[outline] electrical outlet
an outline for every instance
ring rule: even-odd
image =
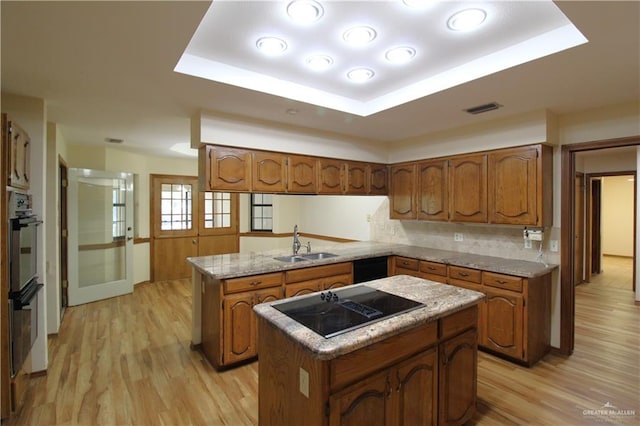
[[[461,233],[454,233],[454,241],[458,242],[462,242],[463,240],[463,234]]]
[[[553,252],[558,252],[558,241],[556,240],[550,240],[550,250]]]
[[[529,239],[525,239],[524,242],[524,248],[527,249],[531,249],[532,247],[532,241]]]
[[[367,214],[366,217],[366,222],[370,223],[372,220],[372,216],[371,214]]]
[[[300,366],[299,373],[299,385],[300,391],[305,397],[309,398],[309,376],[308,372],[301,367]]]

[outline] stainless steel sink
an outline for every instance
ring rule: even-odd
[[[276,257],[274,259],[282,262],[293,263],[305,261],[325,259],[335,257],[337,257],[337,255],[331,253],[325,252],[319,252],[317,253],[309,253],[305,254],[284,256]]]
[[[309,260],[316,260],[337,257],[337,255],[331,253],[325,252],[320,252],[316,253],[310,253],[299,255],[299,256]]]

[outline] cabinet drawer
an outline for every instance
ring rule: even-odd
[[[447,266],[444,264],[434,262],[424,261],[420,261],[420,270],[428,274],[437,275],[445,277],[447,276]]]
[[[414,271],[419,271],[419,260],[402,257],[396,257],[395,260],[395,267],[397,268],[406,269]]]
[[[523,279],[519,277],[488,272],[483,272],[483,285],[499,288],[521,292],[523,284]]]
[[[449,266],[449,276],[450,278],[477,283],[481,283],[481,271],[479,270],[473,269],[454,266]]]
[[[227,294],[230,293],[235,293],[250,290],[273,287],[280,286],[282,283],[282,273],[273,273],[271,274],[266,274],[228,279],[223,281],[224,292]]]
[[[330,386],[332,392],[371,374],[402,359],[425,349],[437,342],[437,322],[432,322],[406,332],[339,357],[330,362]]]
[[[352,274],[352,262],[346,262],[344,263],[327,265],[293,270],[285,272],[285,280],[287,284],[321,278],[335,275]]]
[[[440,339],[446,339],[456,335],[469,328],[477,328],[478,308],[476,304],[474,306],[446,317],[440,320]]]

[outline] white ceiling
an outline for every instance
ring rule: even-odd
[[[209,2],[164,1],[152,2],[19,2],[1,1],[2,92],[47,99],[48,120],[58,123],[67,142],[73,144],[103,144],[106,137],[125,139],[122,149],[152,151],[159,155],[177,155],[168,149],[176,143],[189,143],[189,118],[201,110],[265,120],[377,141],[391,142],[456,127],[547,108],[557,115],[640,99],[640,2],[578,1],[556,2],[557,6],[587,39],[588,43],[498,72],[365,117],[325,107],[186,75],[173,71],[210,6]],[[505,105],[501,109],[477,116],[466,114],[463,109],[492,101]],[[406,21],[389,19],[380,21],[381,33],[397,31]],[[372,7],[374,2],[349,2],[351,9]],[[244,8],[246,14],[254,14],[259,1]],[[298,38],[296,42],[315,43],[318,37]],[[443,71],[448,65],[438,62],[432,72]],[[494,4],[513,10],[514,3],[499,2]],[[437,35],[430,35],[435,46],[444,43]],[[486,2],[476,1],[464,5],[480,5]],[[298,110],[294,116],[286,112],[291,109]],[[501,31],[499,39],[509,38]],[[222,40],[227,44],[233,37]],[[439,58],[449,56],[441,52]]]

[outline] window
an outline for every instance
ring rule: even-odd
[[[228,228],[232,226],[231,220],[232,210],[231,212],[232,206],[231,193],[225,192],[204,192],[204,227],[208,229],[215,228]]]
[[[273,225],[273,194],[251,194],[251,231],[272,231]]]
[[[126,218],[125,214],[126,210],[126,179],[113,179],[112,190],[112,206],[113,211],[112,226],[112,234],[113,240],[123,240],[126,236]]]
[[[187,184],[163,184],[161,186],[161,230],[189,230],[193,228],[192,219],[192,186]]]

